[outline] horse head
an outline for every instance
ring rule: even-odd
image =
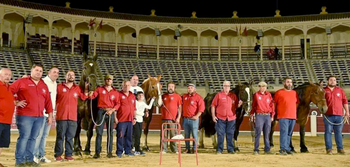
[[[234,91],[237,96],[238,100],[242,100],[243,103],[241,107],[245,110],[246,113],[250,112],[251,104],[253,95],[252,97],[253,90],[252,89],[253,82],[251,81],[248,83],[246,82],[242,84],[239,82],[234,89]]]
[[[83,70],[81,75],[80,86],[85,89],[87,89],[91,91],[95,90],[97,87],[97,73],[98,65],[96,59],[97,61],[97,56],[95,56],[91,59],[92,58],[88,58],[88,57],[84,52],[84,57]],[[85,83],[87,83],[90,85],[87,87],[85,87]]]
[[[327,104],[325,98],[325,92],[323,88],[323,84],[317,84],[310,82],[310,85],[306,88],[305,97],[309,97],[311,102],[313,102],[318,108],[321,113],[324,114],[326,113],[328,109]]]
[[[145,79],[141,85],[141,87],[144,91],[144,95],[147,102],[147,103],[152,99],[150,98],[156,97],[155,104],[157,106],[159,106],[159,104],[162,104],[162,100],[161,95],[162,95],[161,91],[162,87],[160,83],[161,75],[160,75],[157,77],[151,77],[149,74],[148,77],[146,80]]]

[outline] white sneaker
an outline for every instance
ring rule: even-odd
[[[167,152],[166,151],[162,151],[162,154],[166,154]]]
[[[41,162],[47,163],[51,163],[51,160],[47,158],[45,156],[41,158]]]
[[[171,139],[184,139],[184,136],[182,134],[178,134],[178,135],[172,137]]]
[[[132,152],[135,152],[135,147],[133,147],[132,150]]]
[[[140,152],[136,151],[134,153],[135,157],[136,156],[140,155]]]
[[[35,156],[34,155],[33,161],[38,164],[40,162],[39,158],[38,158]]]

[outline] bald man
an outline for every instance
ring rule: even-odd
[[[139,79],[137,75],[133,75],[131,79],[130,80],[131,88],[130,86],[130,91],[136,95],[138,91],[144,92],[142,88],[139,86],[138,87]]]
[[[12,120],[13,115],[15,107],[14,98],[13,94],[11,92],[9,83],[11,79],[12,75],[12,73],[10,69],[6,68],[2,68],[0,71],[0,123],[0,153],[1,155],[2,148],[8,148],[10,143],[10,131]],[[1,162],[0,166],[2,166]],[[25,102],[20,102],[23,103]]]

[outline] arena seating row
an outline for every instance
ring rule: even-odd
[[[27,44],[28,48],[35,49],[39,50],[46,51],[48,50],[49,42],[49,37],[48,37],[44,34],[39,35],[41,34],[31,35],[27,34]],[[56,52],[58,52],[71,53],[72,41],[73,40],[66,38],[68,37],[60,37],[53,35],[51,35],[51,51]],[[75,53],[80,53],[80,52],[82,48],[81,41],[74,38],[74,49]]]
[[[348,86],[350,85],[350,75],[349,71],[350,61],[349,59],[334,59],[330,60],[312,60],[311,65],[312,63],[312,67],[318,80],[322,80],[321,79],[325,80],[328,76],[333,75],[337,76],[339,81],[341,85]]]
[[[138,75],[141,81],[147,78],[147,74],[154,76],[161,74],[163,83],[169,81],[173,81],[179,85],[193,82],[200,86],[204,86],[208,85],[211,89],[220,90],[222,86],[222,81],[227,80],[232,81],[234,85],[240,82],[245,82],[252,78],[256,84],[263,79],[269,84],[281,83],[283,78],[287,76],[292,76],[296,86],[308,81],[315,75],[316,79],[324,79],[330,75],[335,75],[340,76],[340,81],[346,85],[350,85],[350,76],[348,67],[350,64],[350,60],[345,59],[325,60],[313,60],[309,62],[303,60],[281,61],[189,61],[154,60],[118,58],[112,57],[101,56],[98,58],[99,70],[99,84],[103,85],[103,75],[109,73],[115,77],[115,86],[120,88],[122,81],[129,78],[134,74]],[[62,73],[59,78],[59,82],[64,81],[64,73],[69,69],[76,71],[76,82],[80,80],[83,59],[81,55],[74,55],[59,53],[32,52],[31,55],[34,59],[34,63],[43,64],[45,71],[52,66],[57,66]],[[19,52],[3,51],[0,54],[3,59],[1,62],[1,67],[9,67],[16,70],[14,73],[14,79],[16,79],[24,74],[29,74],[30,68],[28,64],[29,60],[27,54]],[[311,71],[307,69],[311,67]],[[307,66],[310,62],[310,67]],[[167,88],[163,87],[164,91]]]

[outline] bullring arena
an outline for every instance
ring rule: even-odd
[[[282,87],[282,79],[287,76],[292,76],[295,86],[306,82],[324,80],[330,75],[338,76],[338,85],[344,89],[349,100],[350,98],[350,33],[350,13],[328,13],[324,7],[317,14],[301,16],[281,16],[277,10],[275,16],[263,18],[239,18],[236,11],[231,18],[218,18],[212,19],[196,18],[195,14],[190,18],[156,16],[153,10],[150,16],[116,13],[111,6],[108,12],[92,11],[71,8],[68,2],[65,7],[52,6],[21,1],[3,0],[0,3],[0,30],[2,34],[0,38],[0,67],[10,68],[13,73],[13,81],[30,73],[30,67],[34,64],[42,64],[45,72],[52,66],[57,66],[60,71],[58,82],[63,82],[65,73],[70,69],[76,71],[76,83],[80,81],[83,59],[82,52],[98,56],[98,84],[103,85],[103,75],[110,74],[114,76],[114,86],[119,90],[123,80],[137,74],[141,82],[147,78],[147,74],[154,76],[162,75],[161,84],[173,81],[178,85],[177,90],[180,94],[186,92],[186,83],[195,83],[199,94],[205,97],[207,93],[216,92],[222,89],[222,82],[226,80],[231,81],[233,85],[253,80],[256,88],[258,81],[268,82],[268,91],[274,92]],[[240,129],[242,133],[238,138],[239,153],[234,155],[226,153],[217,156],[209,138],[205,138],[205,148],[199,148],[199,166],[329,166],[349,166],[350,137],[350,125],[343,125],[343,142],[346,155],[326,155],[323,135],[324,129],[322,114],[312,105],[310,117],[306,127],[306,143],[311,153],[299,153],[298,124],[294,129],[293,143],[298,153],[286,156],[274,155],[253,155],[253,145],[250,133],[250,126],[246,116]],[[97,160],[88,155],[76,156],[73,162],[53,162],[41,166],[159,166],[159,142],[160,114],[158,110],[154,112],[150,128],[151,132],[148,142],[151,150],[144,156],[106,159],[106,135],[104,135],[101,158]],[[17,134],[15,119],[13,118],[10,148],[2,151],[0,162],[6,166],[14,166]],[[55,139],[55,127],[53,126],[46,145],[46,156],[53,160],[53,151]],[[177,154],[168,153],[163,155],[162,166],[177,166]],[[195,154],[182,154],[182,166],[196,166]],[[275,145],[272,151],[277,153],[279,149],[278,127],[274,137]],[[276,48],[280,49],[277,58],[270,56],[268,50]],[[82,145],[86,143],[86,135],[81,133]],[[260,52],[253,51],[257,42],[260,46]],[[92,154],[94,153],[95,135],[92,139]],[[163,85],[163,93],[167,90]]]

